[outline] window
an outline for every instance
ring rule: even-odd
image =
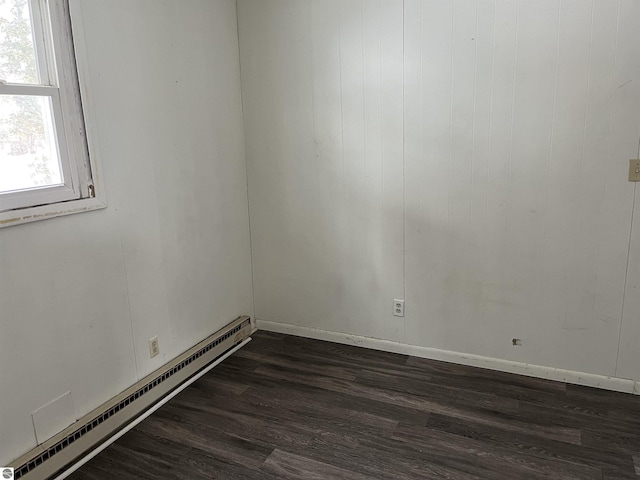
[[[0,226],[4,226],[103,207],[103,203],[95,200],[94,176],[89,159],[71,31],[68,0],[0,0]]]

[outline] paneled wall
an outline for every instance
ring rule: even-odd
[[[640,379],[640,311],[638,267],[628,262],[635,186],[627,181],[628,160],[637,156],[640,131],[640,45],[634,34],[640,27],[640,3],[633,0],[404,0],[343,0],[239,0],[240,46],[254,269],[255,304],[257,319],[601,375]],[[392,317],[393,298],[406,298],[406,317]],[[640,234],[635,228],[630,255],[637,260]],[[522,339],[522,346],[513,347],[512,338]]]
[[[406,1],[405,22],[405,160],[407,231],[407,302],[412,308],[406,324],[408,338],[419,338],[441,348],[606,375],[615,375],[627,262],[634,184],[627,182],[628,159],[637,156],[640,112],[640,45],[634,38],[634,31],[640,24],[640,6],[637,2],[585,1],[580,0],[471,2]],[[512,337],[523,339],[522,348],[512,348]]]
[[[354,333],[362,331],[363,321],[371,335],[399,340],[404,339],[404,323],[386,321],[390,298],[403,298],[403,170],[402,3],[397,1],[333,1],[257,0],[239,2],[240,40],[246,148],[249,176],[255,296],[258,318],[301,323],[307,326]]]
[[[79,61],[93,152],[102,166],[107,191],[108,209],[0,229],[0,386],[0,465],[4,465],[37,445],[30,413],[66,392],[71,391],[76,416],[82,416],[236,318],[252,312],[251,272],[235,0],[112,0],[108,2],[81,0],[72,2],[76,40],[80,56]],[[147,341],[158,334],[161,354],[151,360]]]

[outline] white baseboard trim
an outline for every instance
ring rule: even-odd
[[[560,369],[463,353],[401,343],[385,340],[294,325],[256,319],[256,326],[258,330],[262,330],[356,346],[459,364],[563,382],[615,391],[640,395],[640,383],[633,380]]]

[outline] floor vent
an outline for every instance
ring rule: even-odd
[[[135,384],[134,391],[128,394],[118,402],[94,417],[75,426],[69,434],[67,430],[64,436],[45,448],[43,452],[31,457],[30,460],[15,467],[14,479],[19,479],[36,469],[53,457],[57,455],[132,404],[141,398],[156,390],[175,375],[202,358],[218,347],[223,346],[223,350],[216,352],[214,359],[242,341],[250,334],[251,326],[249,317],[241,317],[231,324],[229,329],[213,336],[206,340],[176,359],[177,363],[171,363],[163,368],[142,380],[143,384]],[[207,359],[206,363],[210,363],[211,359]],[[203,368],[199,364],[198,369]]]

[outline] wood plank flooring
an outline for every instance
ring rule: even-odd
[[[567,384],[272,333],[257,332],[253,341],[202,378],[71,476],[71,480],[122,479],[306,479],[462,479],[637,479],[640,472],[640,397]]]

